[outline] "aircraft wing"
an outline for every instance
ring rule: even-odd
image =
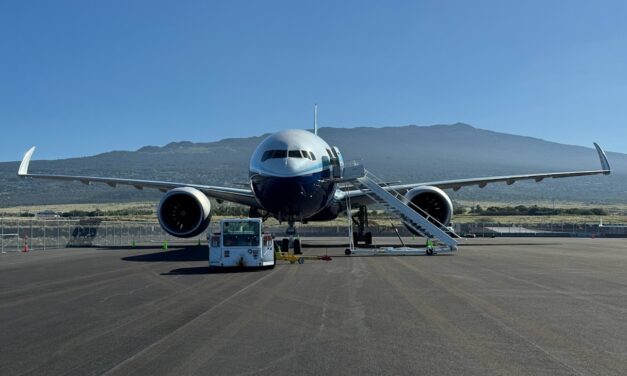
[[[588,170],[565,172],[541,173],[531,174],[513,175],[486,177],[438,181],[427,182],[407,184],[389,185],[382,185],[387,191],[396,191],[403,194],[414,188],[422,186],[434,186],[443,189],[453,189],[455,192],[465,186],[477,186],[482,188],[491,183],[504,182],[509,185],[521,180],[532,180],[539,182],[547,178],[561,178],[601,174],[608,175],[612,172],[605,153],[597,143],[594,143],[601,165],[601,170]],[[361,190],[351,190],[343,192],[353,200],[358,203],[371,201]]]
[[[128,185],[140,190],[144,188],[154,188],[164,192],[177,187],[191,187],[203,192],[206,196],[220,200],[232,202],[258,208],[262,208],[257,201],[253,193],[250,189],[243,189],[192,184],[173,182],[158,181],[131,179],[85,176],[58,175],[36,174],[28,173],[29,164],[36,147],[32,147],[25,154],[19,168],[18,173],[18,177],[29,178],[59,180],[78,181],[88,185],[94,182],[100,183],[104,183],[112,187],[119,185]]]

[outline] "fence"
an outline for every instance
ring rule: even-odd
[[[7,218],[0,218],[0,247],[2,252],[21,251],[27,247],[29,251],[71,247],[129,247],[142,244],[162,244],[165,239],[169,242],[182,240],[195,243],[200,241],[206,244],[206,232],[190,239],[182,239],[171,236],[162,230],[158,222],[103,221],[97,218],[74,220],[29,218],[25,219]],[[336,225],[332,226],[316,224],[301,225],[297,223],[297,231],[300,236],[334,236],[343,237],[348,235],[347,225]],[[396,236],[394,230],[391,226],[373,226],[368,230],[377,236]],[[286,224],[267,224],[264,230],[273,234],[278,238],[285,236]],[[410,232],[400,223],[397,227],[402,236],[411,236]],[[219,222],[215,221],[210,224],[209,232],[218,231]]]
[[[533,237],[612,237],[627,238],[627,225],[614,225],[608,224],[601,226],[597,223],[570,223],[564,222],[532,224],[517,223],[485,222],[487,223],[469,223],[457,224],[453,226],[456,233],[463,235],[471,234],[480,237],[504,237],[508,236]],[[298,233],[303,236],[348,236],[347,225],[328,226],[312,224],[296,226]],[[397,220],[377,220],[380,224],[372,225],[365,231],[371,231],[374,236],[397,236],[393,224],[401,236],[412,236],[411,232],[401,223]],[[285,232],[285,226],[273,226],[265,229],[281,238]]]
[[[486,223],[470,223],[457,225],[455,230],[460,234],[472,234],[476,236],[491,237],[501,236],[554,237],[627,237],[627,226],[623,225],[601,225],[594,223],[550,223],[530,224]]]
[[[141,222],[103,221],[99,219],[66,220],[58,219],[28,219],[0,218],[0,247],[2,252],[21,251],[26,247],[30,250],[41,250],[71,247],[111,246],[128,247],[135,245],[156,243],[161,244],[166,240],[170,242],[182,239],[173,237],[162,230],[158,222]],[[456,224],[455,229],[460,235],[470,234],[487,237],[506,236],[599,237],[627,237],[627,226],[572,223],[517,224],[493,223]],[[300,236],[348,236],[347,225],[328,226],[313,224],[296,226]],[[368,228],[375,236],[396,236],[392,225],[385,226],[378,225]],[[271,225],[264,229],[280,238],[284,236],[286,225]],[[185,241],[192,242],[206,242],[206,232]],[[395,224],[401,236],[411,236],[410,232],[401,224]],[[218,222],[212,222],[208,231],[218,231]]]
[[[26,247],[30,250],[41,250],[70,247],[111,246],[128,246],[150,243],[161,243],[165,240],[170,241],[178,239],[169,235],[163,231],[157,222],[140,222],[104,221],[97,219],[69,220],[53,219],[26,219],[0,218],[0,247],[2,252],[21,251]],[[202,234],[190,240],[194,241],[204,239],[206,235]]]

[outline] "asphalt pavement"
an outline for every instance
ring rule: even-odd
[[[627,240],[542,238],[468,239],[455,256],[344,256],[343,239],[311,238],[304,240],[306,255],[331,254],[333,261],[306,260],[303,265],[281,262],[272,270],[212,272],[208,268],[206,247],[176,246],[164,251],[155,245],[135,248],[82,248],[0,254],[0,375],[105,375],[312,374],[541,375],[626,375],[627,367]]]

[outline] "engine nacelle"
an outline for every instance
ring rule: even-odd
[[[211,210],[209,199],[199,190],[189,187],[180,187],[168,191],[161,200],[158,207],[157,216],[161,227],[168,233],[176,237],[187,238],[196,236],[203,232],[209,225],[211,216],[210,210]]]
[[[410,202],[425,211],[439,222],[446,226],[450,224],[453,211],[453,206],[451,201],[447,194],[442,190],[436,187],[430,186],[423,186],[414,188],[407,192],[405,196],[406,203],[414,210],[422,214],[411,205],[408,203]]]

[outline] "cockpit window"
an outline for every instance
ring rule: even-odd
[[[263,153],[261,160],[262,162],[267,160],[268,159],[275,159],[286,158],[287,156],[287,151],[285,150],[268,150]]]
[[[305,158],[316,161],[316,158],[312,151],[298,150],[267,150],[262,154],[261,161],[263,162],[269,159],[280,159],[288,157],[293,158]]]
[[[275,150],[273,154],[272,158],[286,158],[287,156],[287,151],[285,150]]]

